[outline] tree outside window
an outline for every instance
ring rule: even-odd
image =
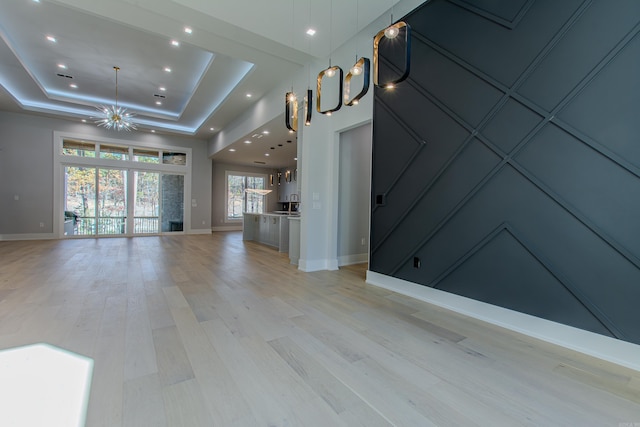
[[[254,175],[249,175],[231,172],[227,174],[227,219],[241,219],[244,212],[253,213],[264,213],[264,195],[244,191],[247,189],[265,189],[266,183],[266,176]]]

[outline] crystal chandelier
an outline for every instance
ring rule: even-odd
[[[129,113],[126,108],[118,106],[118,71],[121,69],[115,65],[113,68],[116,74],[115,99],[115,105],[107,106],[101,106],[97,109],[101,117],[97,122],[98,126],[102,126],[108,129],[123,130],[127,131],[136,129],[135,125],[131,120],[133,114]]]

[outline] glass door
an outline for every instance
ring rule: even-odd
[[[64,236],[81,235],[94,235],[96,231],[96,167],[71,167],[65,167],[65,179]]]
[[[160,184],[160,173],[156,172],[142,171],[133,171],[134,186],[135,190],[134,207],[134,223],[133,234],[155,234],[159,233],[159,220],[160,192],[159,188]]]
[[[113,235],[126,234],[127,226],[127,171],[123,169],[112,169],[98,168],[98,172],[99,178],[98,182],[97,203],[98,210],[97,215],[97,227],[98,235]]]

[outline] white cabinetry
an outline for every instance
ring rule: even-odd
[[[243,240],[253,240],[271,246],[278,248],[279,252],[288,252],[289,244],[289,223],[288,216],[284,215],[270,214],[253,214],[245,213],[243,224]]]

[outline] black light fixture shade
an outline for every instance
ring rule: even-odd
[[[293,132],[297,132],[298,120],[298,105],[297,98],[294,92],[292,91],[286,93],[285,98],[285,124],[288,129]]]
[[[345,79],[344,86],[344,93],[345,105],[350,106],[357,105],[359,101],[368,91],[370,83],[370,60],[367,58],[361,57],[350,70]],[[351,86],[351,81],[354,75],[363,75],[363,84],[360,92],[352,98],[350,98]]]
[[[311,104],[312,106],[312,101],[313,93],[311,89],[307,89],[307,95],[305,98],[305,105],[304,103],[305,111],[305,126],[310,126],[311,124],[312,112]]]
[[[343,82],[344,76],[343,71],[340,67],[336,66],[330,66],[330,67],[322,71],[318,74],[317,81],[316,110],[321,114],[330,115],[334,112],[339,110],[342,106],[343,92]],[[333,108],[325,110],[322,110],[321,102],[322,90],[322,83],[325,76],[330,77],[338,73],[339,83],[338,81],[339,91],[338,100],[337,105]]]
[[[378,87],[391,88],[403,81],[409,76],[410,70],[411,40],[411,26],[403,21],[400,21],[382,30],[374,36],[373,69],[373,84]],[[385,82],[379,82],[379,44],[383,38],[394,39],[404,28],[404,39],[405,61],[404,69],[402,75],[397,79]]]

